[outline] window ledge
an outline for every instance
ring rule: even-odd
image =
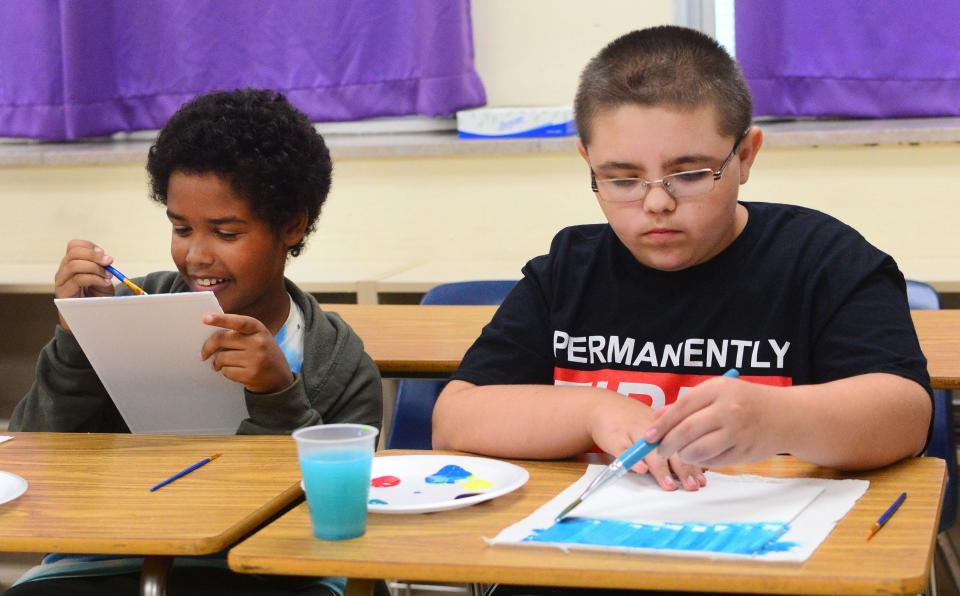
[[[918,118],[914,119],[759,122],[765,133],[765,147],[820,147],[824,146],[953,143],[960,142],[960,118]],[[459,139],[453,132],[427,132],[422,133],[352,135],[329,134],[325,137],[334,159],[354,158],[431,157],[461,155],[501,154],[569,153],[575,151],[575,137],[507,139]],[[0,167],[19,167],[53,165],[107,165],[144,164],[151,141],[138,140],[124,141],[109,140],[69,143],[45,143],[30,141],[8,140],[0,143]]]

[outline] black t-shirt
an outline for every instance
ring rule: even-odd
[[[904,279],[892,258],[869,244],[858,232],[828,215],[804,207],[752,202],[743,204],[750,212],[746,226],[732,244],[710,261],[681,271],[665,272],[640,265],[607,224],[565,228],[554,238],[549,254],[532,259],[523,270],[524,275],[464,358],[453,378],[479,385],[504,384],[572,384],[607,388],[657,406],[672,403],[688,388],[735,367],[746,380],[782,386],[820,383],[872,372],[891,373],[916,381],[930,392],[929,376],[908,309]]]

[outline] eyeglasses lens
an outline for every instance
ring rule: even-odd
[[[637,178],[626,178],[597,180],[601,197],[608,201],[615,202],[630,202],[643,200],[652,186],[661,185],[670,195],[676,199],[696,196],[708,193],[713,190],[715,183],[713,171],[708,169],[677,173],[665,177],[659,181],[650,182]]]

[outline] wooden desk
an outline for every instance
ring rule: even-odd
[[[16,473],[27,480],[29,487],[24,496],[0,506],[0,551],[146,555],[142,585],[145,592],[162,594],[166,572],[174,555],[204,555],[220,552],[302,497],[299,467],[294,441],[288,436],[161,436],[116,434],[49,433],[7,433],[16,437],[0,446],[0,470]],[[215,452],[224,456],[153,493],[149,487]]]
[[[448,306],[323,304],[321,309],[339,313],[363,340],[366,351],[374,360],[384,376],[409,377],[445,377],[456,370],[466,351],[479,335],[484,325],[489,322],[497,307],[491,306]]]
[[[375,361],[384,376],[427,377],[444,377],[455,371],[465,353],[495,312],[495,306],[342,305],[322,305],[325,310],[338,312],[363,339],[366,350]],[[935,388],[960,389],[960,310],[943,310],[939,311],[912,311],[921,346],[928,360],[928,368]]]
[[[928,361],[928,369],[934,388],[947,389],[960,389],[960,308],[950,310],[926,311],[911,311],[922,349]]]
[[[421,515],[371,515],[363,538],[330,543],[313,538],[306,504],[299,506],[232,549],[227,557],[231,568],[241,573],[350,576],[350,591],[369,589],[373,578],[400,578],[413,581],[535,584],[565,586],[721,592],[801,593],[917,593],[926,589],[946,477],[943,460],[919,457],[881,470],[851,475],[872,481],[869,490],[808,560],[803,565],[721,561],[687,558],[575,552],[487,545],[481,537],[493,537],[504,528],[524,518],[578,478],[585,468],[583,463],[517,461],[530,471],[530,481],[521,489],[489,502],[464,509]],[[763,463],[722,469],[730,473],[753,473],[782,477],[811,476],[836,478],[842,475],[787,457],[777,457]],[[872,541],[866,543],[864,536],[878,516],[905,489],[910,495],[901,509]]]

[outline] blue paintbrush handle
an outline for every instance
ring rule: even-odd
[[[907,497],[907,493],[903,492],[895,501],[880,517],[877,521],[876,524],[880,526],[884,525],[903,503]]]
[[[642,459],[651,452],[658,446],[659,442],[648,443],[642,439],[635,443],[616,459],[621,462],[624,473],[631,468]]]
[[[649,443],[642,439],[636,442],[610,464],[594,479],[581,495],[580,500],[583,501],[596,491],[620,478],[624,475],[643,458],[655,449],[660,444],[657,442]],[[730,369],[723,374],[724,377],[739,377],[738,369]]]
[[[630,447],[603,470],[588,487],[581,496],[581,500],[586,499],[590,494],[615,481],[624,475],[638,462],[644,457],[656,448],[659,443],[648,443],[644,440],[640,440]]]
[[[643,458],[656,448],[659,443],[648,443],[642,439],[635,443],[617,458],[622,463],[623,471],[617,476],[621,475],[631,468]],[[723,374],[724,377],[739,377],[739,372],[735,369],[730,369]]]
[[[120,281],[122,282],[126,280],[126,276],[119,271],[111,265],[105,265],[104,268],[113,275]]]
[[[170,477],[158,483],[149,489],[151,493],[163,487],[199,468],[220,457],[220,453],[215,455],[205,458],[194,464],[184,469]]]

